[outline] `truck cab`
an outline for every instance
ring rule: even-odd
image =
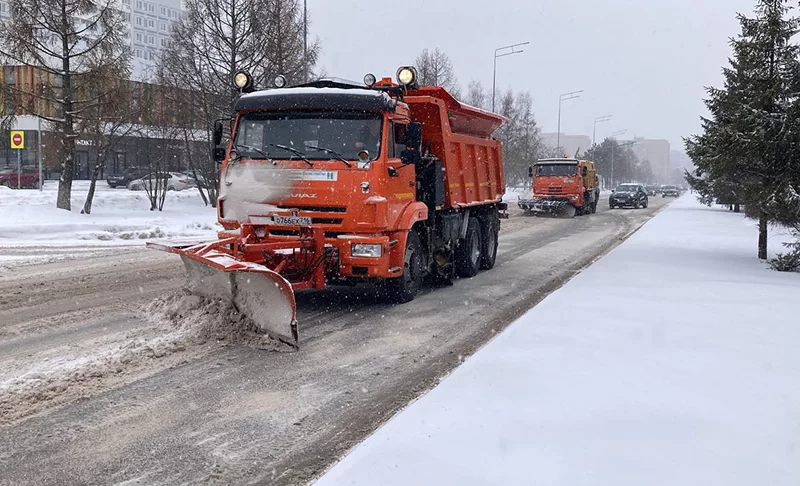
[[[530,168],[529,175],[532,179],[533,199],[519,201],[519,206],[523,209],[538,212],[559,212],[568,207],[574,208],[576,215],[595,213],[599,196],[596,171],[593,162],[580,160],[572,158],[539,159],[535,165]]]
[[[245,89],[235,104],[229,143],[215,152],[222,163],[217,216],[225,230],[220,237],[243,236],[242,231],[257,231],[249,239],[289,244],[314,233],[321,242],[317,257],[325,267],[312,282],[308,278],[308,263],[272,255],[273,264],[286,272],[295,288],[320,288],[329,283],[353,284],[367,279],[399,283],[408,276],[415,282],[433,273],[472,275],[482,266],[489,269],[494,263],[504,187],[500,143],[489,136],[505,118],[461,104],[441,87],[418,87],[414,81],[400,85],[386,78],[361,85],[325,80],[295,87],[253,91]],[[468,245],[479,250],[477,255],[461,256],[471,235],[470,216],[483,240]],[[402,301],[410,298],[416,289],[401,289]],[[216,142],[221,142],[222,126],[215,127]],[[471,259],[468,270],[457,261]]]

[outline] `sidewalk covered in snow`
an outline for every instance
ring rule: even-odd
[[[774,272],[756,258],[757,228],[741,215],[700,205],[688,194],[668,207],[625,242],[536,306],[426,394],[388,422],[319,480],[316,485],[500,485],[523,484],[560,485],[798,485],[800,476],[800,274]],[[782,251],[779,236],[770,240],[771,251]]]

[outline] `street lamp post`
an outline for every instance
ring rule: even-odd
[[[598,117],[594,119],[593,132],[592,143],[593,147],[595,145],[596,135],[596,125],[599,123],[610,121],[613,117],[613,115],[608,115],[604,116]]]
[[[561,94],[559,98],[558,122],[557,139],[557,145],[556,149],[560,150],[561,118],[561,106],[563,101],[572,99],[579,98],[581,93],[583,93],[583,90],[580,90],[562,94]]]
[[[521,49],[517,49],[518,47],[529,44],[529,42],[524,42],[502,47],[495,49],[494,53],[493,68],[492,100],[492,112],[496,111],[495,110],[496,86],[496,73],[497,59],[500,57],[510,56],[509,55],[522,53],[524,51]],[[501,53],[499,52],[510,49],[510,52]]]
[[[612,138],[615,140],[612,140],[611,155],[611,172],[610,176],[611,182],[612,187],[614,187],[614,173],[615,151],[615,147],[620,146],[618,147],[634,145],[635,141],[628,142],[621,144],[617,144],[615,137],[626,133],[628,130],[620,130],[612,133]]]
[[[593,131],[592,142],[592,161],[596,160],[595,159],[596,145],[595,147],[596,141],[596,127],[597,123],[609,121],[613,118],[613,115],[608,115],[604,116],[598,117],[594,119]]]

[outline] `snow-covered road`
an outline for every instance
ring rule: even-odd
[[[181,287],[183,269],[178,258],[152,251],[128,249],[123,253],[83,254],[71,260],[16,268],[0,275],[0,379],[7,387],[0,401],[0,485],[110,483],[139,480],[146,484],[194,483],[207,480],[234,485],[254,481],[297,484],[310,479],[473,352],[507,324],[655,213],[660,200],[650,210],[602,211],[596,215],[573,219],[523,217],[517,210],[502,226],[497,268],[472,279],[456,281],[452,287],[429,289],[410,305],[392,306],[380,302],[368,287],[297,294],[302,348],[297,353],[263,352],[271,343],[251,342],[242,334],[220,335],[219,323],[229,324],[220,310],[175,306],[172,289]],[[158,295],[169,297],[161,306],[150,304]]]
[[[800,273],[777,274],[755,258],[757,233],[754,223],[726,210],[701,206],[688,194],[653,219],[631,238],[533,308],[427,394],[392,419],[317,482],[317,486],[542,484],[553,485],[800,485],[800,386],[800,323],[797,306],[800,293]],[[772,249],[781,251],[779,235],[771,240]]]

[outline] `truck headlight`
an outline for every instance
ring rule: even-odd
[[[381,258],[382,254],[382,244],[352,244],[351,249],[351,255],[354,257]]]

